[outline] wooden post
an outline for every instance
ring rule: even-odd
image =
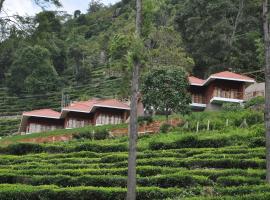
[[[93,129],[92,134],[92,140],[95,140],[95,131]]]
[[[229,125],[229,119],[226,119],[226,127],[230,126]]]
[[[207,129],[208,132],[210,129],[210,120],[208,120]]]
[[[146,133],[146,126],[147,122],[145,120],[144,122],[144,136]]]
[[[196,131],[198,134],[199,130],[199,122],[198,120],[197,125]]]

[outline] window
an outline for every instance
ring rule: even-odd
[[[84,127],[86,123],[85,122],[84,120],[81,120],[73,118],[69,118],[67,122],[66,128],[79,128]]]
[[[96,125],[100,125],[115,124],[120,124],[122,121],[121,115],[112,115],[101,113],[103,114],[99,114],[96,120]]]

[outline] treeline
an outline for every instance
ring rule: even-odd
[[[83,14],[78,10],[74,11],[74,15],[69,15],[64,12],[44,11],[32,17],[20,17],[15,25],[1,27],[7,33],[0,44],[0,86],[7,87],[12,94],[42,94],[47,92],[56,91],[69,86],[89,84],[93,83],[93,70],[102,69],[102,76],[110,78],[120,78],[118,92],[123,98],[129,95],[130,66],[130,58],[133,51],[141,51],[144,65],[143,71],[147,71],[156,66],[163,65],[177,66],[202,77],[217,71],[229,69],[242,72],[261,69],[264,63],[263,55],[261,2],[252,0],[225,0],[211,1],[189,0],[145,0],[143,7],[143,32],[142,41],[138,41],[133,35],[135,27],[135,2],[130,0],[124,0],[111,6],[106,6],[97,1],[91,1],[87,13]]]

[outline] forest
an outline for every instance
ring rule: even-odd
[[[56,91],[60,91],[64,88],[92,84],[96,84],[100,80],[94,78],[96,69],[102,70],[102,76],[112,80],[119,79],[116,94],[121,97],[128,97],[129,93],[131,74],[130,58],[133,51],[140,51],[143,63],[142,74],[158,66],[173,66],[183,68],[188,72],[203,78],[212,73],[223,70],[229,70],[243,73],[262,69],[264,65],[264,55],[261,0],[217,0],[213,1],[197,0],[143,0],[143,30],[141,41],[134,39],[135,23],[135,1],[123,0],[113,5],[106,6],[99,1],[89,1],[89,7],[87,13],[83,13],[79,10],[75,10],[73,15],[58,11],[43,11],[33,16],[15,16],[12,23],[1,17],[0,70],[0,87],[7,88],[10,95],[32,95],[43,94]]]

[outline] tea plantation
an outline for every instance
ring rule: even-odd
[[[46,108],[51,108],[57,110],[61,110],[61,105],[62,91],[50,92],[52,93],[37,95],[26,95],[28,94],[18,96],[10,95],[7,88],[0,87],[0,116],[9,116],[20,115],[24,111]],[[71,101],[77,100],[83,97],[113,97],[117,95],[120,87],[121,82],[119,78],[115,77],[104,76],[104,68],[100,67],[93,70],[91,79],[88,85],[76,86],[76,85],[68,87],[63,89],[64,94],[68,95]]]
[[[234,200],[262,200],[270,199],[270,186],[265,183],[265,149],[264,130],[262,113],[243,111],[236,113],[229,112],[223,113],[203,113],[190,115],[184,119],[190,122],[188,127],[179,127],[170,129],[168,133],[140,136],[138,142],[137,174],[138,194],[138,199],[145,200],[151,199],[182,200],[219,200],[223,199]],[[15,143],[7,146],[0,140],[0,200],[26,200],[47,200],[51,199],[58,200],[76,200],[80,199],[103,200],[125,200],[127,177],[127,137],[111,139],[99,140],[83,139],[73,140],[69,142],[40,144]],[[193,131],[194,124],[200,120],[200,129],[197,133]],[[206,131],[205,123],[211,120],[210,130]],[[247,123],[248,127],[241,126],[243,118]],[[225,122],[229,118],[229,123]]]

